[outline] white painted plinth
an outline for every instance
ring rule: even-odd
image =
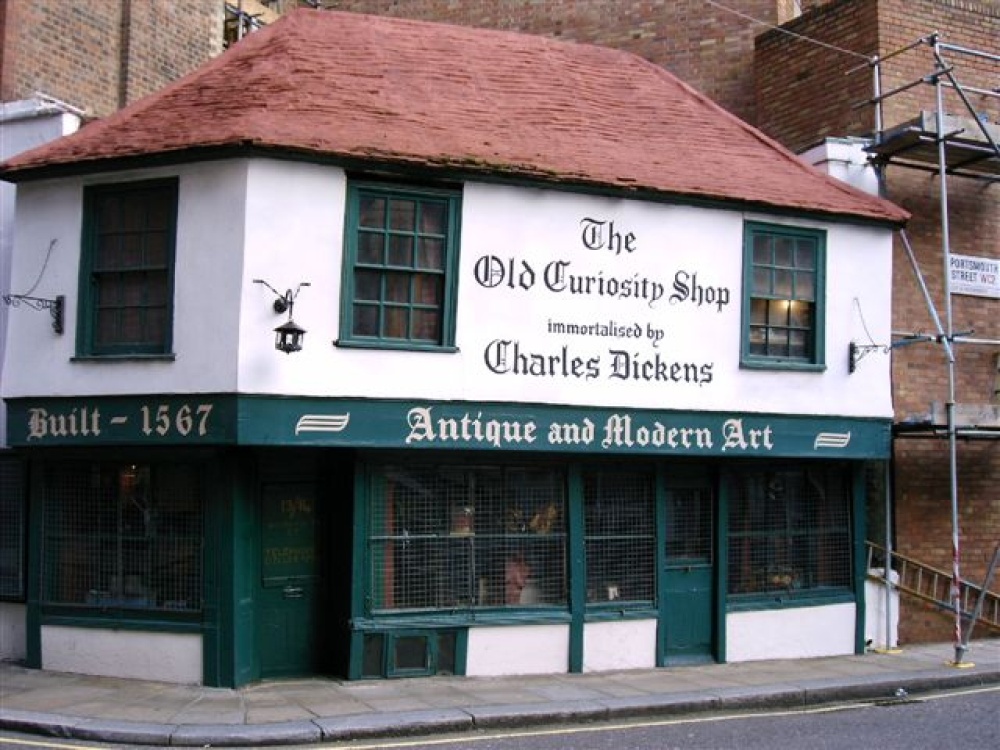
[[[468,635],[466,674],[470,676],[488,676],[528,674],[555,674],[568,672],[569,660],[569,625],[543,625],[470,628]]]
[[[657,623],[655,619],[614,622],[587,623],[584,630],[584,672],[592,672],[632,669],[655,668]]]
[[[736,662],[769,659],[791,659],[853,654],[855,650],[855,606],[853,602],[832,605],[732,613],[727,616],[726,659],[730,662]]]

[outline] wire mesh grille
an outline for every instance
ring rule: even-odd
[[[734,491],[730,503],[729,542],[729,593],[734,594],[775,593],[826,588],[846,588],[851,586],[850,482],[847,471],[834,467],[747,472],[734,479]]]
[[[584,476],[584,507],[588,602],[615,601],[653,601],[655,584],[655,521],[654,484],[652,475],[641,472],[586,472]]]
[[[43,602],[96,607],[191,611],[201,610],[202,583],[203,504],[196,466],[177,464],[151,465],[69,463],[51,467],[47,474],[43,542]]]
[[[15,599],[23,599],[25,592],[24,580],[25,541],[25,501],[22,462],[15,457],[0,457],[0,598]]]
[[[484,467],[424,467],[392,466],[381,469],[373,499],[369,542],[371,609],[380,610],[556,605],[566,602],[565,501],[565,479],[561,471],[547,468]]]

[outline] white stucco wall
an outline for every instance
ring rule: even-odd
[[[51,626],[41,628],[42,669],[53,671],[143,679],[185,684],[199,684],[203,681],[202,658],[202,637],[196,634],[160,633],[140,631],[112,630]]]
[[[890,322],[891,235],[888,230],[698,208],[471,183],[464,188],[457,312],[457,352],[396,352],[338,347],[346,177],[338,168],[292,162],[236,160],[102,177],[100,182],[180,175],[173,362],[74,363],[82,179],[23,184],[14,275],[17,284],[34,278],[47,246],[56,241],[50,266],[38,293],[67,295],[67,333],[54,336],[44,315],[21,316],[10,337],[14,367],[2,386],[7,397],[45,395],[216,392],[352,397],[524,402],[642,408],[890,417],[889,357],[873,354],[861,361],[857,373],[848,375],[848,342],[889,341]],[[771,221],[827,229],[826,370],[822,373],[740,369],[743,221]],[[288,356],[274,350],[272,329],[286,320],[271,309],[274,295],[253,279],[262,278],[282,293],[306,281],[295,303],[295,321],[307,330],[304,351]],[[546,271],[561,263],[565,274],[642,289],[639,298],[555,291],[546,284]],[[694,366],[701,374],[693,381],[666,382],[618,376],[622,361],[656,361]],[[554,372],[542,376],[498,372],[495,341],[508,341],[508,363],[519,353],[555,356]],[[566,334],[559,326],[612,324],[639,336]],[[589,250],[583,242],[588,220],[601,223],[603,246]],[[582,363],[576,376],[570,372],[574,359]]]
[[[586,623],[584,630],[584,671],[591,672],[630,669],[641,669],[654,668],[656,664],[656,644],[657,624],[656,620],[633,620],[620,622]]]
[[[563,673],[568,671],[569,661],[569,625],[546,625],[470,628],[468,634],[466,674],[470,676],[484,676]]]
[[[25,100],[0,103],[0,162],[22,152],[76,131],[80,123],[80,117],[63,106],[49,101]],[[11,287],[11,271],[15,232],[15,207],[16,185],[0,180],[0,297],[10,293],[27,294],[31,286]],[[4,379],[4,360],[8,322],[13,309],[0,301],[0,384]],[[7,446],[6,406],[0,401],[0,448]],[[48,313],[37,313],[23,306],[15,313],[20,315],[31,314],[50,320]],[[30,296],[40,296],[33,290]]]
[[[26,657],[26,605],[17,603],[0,602],[0,660],[11,661],[20,661]]]
[[[729,613],[726,618],[726,661],[737,662],[770,659],[790,659],[853,654],[855,650],[855,606],[852,602],[823,606],[777,609],[748,612]]]

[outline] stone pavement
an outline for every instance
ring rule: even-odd
[[[513,677],[441,677],[355,682],[321,678],[263,682],[236,690],[54,673],[28,669],[9,663],[0,663],[0,729],[67,738],[136,744],[189,746],[287,744],[517,727],[596,720],[674,716],[693,712],[805,707],[829,702],[895,700],[933,690],[1000,684],[1000,638],[973,641],[960,668],[950,665],[955,653],[952,644],[911,645],[898,653],[871,653],[850,656],[690,666],[595,674]]]

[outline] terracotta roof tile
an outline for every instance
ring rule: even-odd
[[[527,35],[331,11],[297,10],[248,37],[195,72],[103,120],[90,123],[75,134],[14,157],[0,167],[1,177],[14,182],[68,169],[98,171],[124,159],[169,155],[190,159],[191,150],[250,146],[336,159],[368,159],[433,168],[459,169],[471,175],[499,173],[532,179],[720,200],[901,223],[909,214],[893,204],[865,194],[824,175],[661,68],[626,52]]]

